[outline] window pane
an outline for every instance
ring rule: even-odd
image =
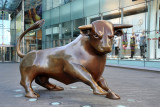
[[[46,5],[46,0],[42,0],[42,11],[45,11]]]
[[[59,23],[59,7],[58,7],[56,8],[55,8],[51,10],[51,24],[55,24]]]
[[[48,28],[47,30],[46,28],[46,35],[51,35],[52,33],[52,28]]]
[[[44,18],[45,22],[44,26],[47,26],[51,24],[51,18],[50,20],[51,13],[50,15],[50,10],[43,12],[42,16],[43,14],[43,20]]]
[[[16,31],[15,26],[16,28],[16,22],[15,17],[11,22],[11,27],[10,31],[11,35],[11,45],[15,45],[16,41],[15,39],[16,35]]]
[[[120,0],[120,8],[125,7],[131,6],[142,3],[145,3],[145,0],[135,0],[137,1],[131,0]]]
[[[120,10],[115,10],[110,12],[104,13],[103,14],[103,18],[104,20],[108,20],[115,24],[121,24],[121,15]],[[113,20],[112,21],[112,19],[113,19]]]
[[[60,7],[60,22],[63,22],[71,20],[70,19],[70,3],[66,4]]]
[[[99,0],[84,0],[84,16],[89,16],[94,15],[99,13]]]
[[[52,1],[53,5],[53,8],[60,6],[61,2],[61,0],[52,0],[53,2]]]
[[[100,0],[100,12],[104,12],[114,10],[119,9],[119,0]]]
[[[53,32],[54,35],[58,35],[59,33],[59,25],[58,24],[56,25],[52,28]],[[54,37],[53,36],[53,38],[54,38]]]
[[[51,48],[52,46],[52,37],[51,36],[52,32],[52,28],[48,28],[47,30],[46,28],[46,46],[47,48]]]
[[[83,18],[79,19],[73,21],[74,25],[73,30],[73,37],[75,37],[79,36],[80,32],[81,31],[77,28],[80,27],[78,26],[85,25],[85,19]]]
[[[51,48],[52,46],[52,44],[51,35],[46,35],[46,48]]]
[[[46,9],[46,10],[50,10],[52,7],[52,0],[46,0],[45,4],[46,2],[46,7],[45,5]]]
[[[71,21],[67,21],[69,22],[62,23],[62,38],[67,39],[71,38]]]
[[[83,0],[76,0],[72,2],[71,3],[71,19],[77,19],[83,17]]]
[[[147,27],[147,23],[146,16],[147,12],[146,5],[144,4],[138,4],[140,5],[136,5],[128,7],[123,9],[124,16],[123,21],[124,24],[129,24],[133,25],[133,27],[128,29],[125,29],[123,30],[124,34],[121,39],[121,58],[137,60],[143,60],[144,57],[145,59],[147,52],[147,36],[145,32]]]

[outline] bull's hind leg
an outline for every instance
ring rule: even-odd
[[[34,78],[34,74],[31,70],[29,71],[22,70],[20,71],[21,73],[21,79],[20,83],[24,88],[26,92],[26,95],[24,96],[31,98],[35,98],[40,97],[40,95],[34,92],[31,85]]]
[[[120,97],[111,90],[108,86],[104,78],[102,76],[97,83],[98,83],[98,85],[108,92],[106,95],[107,98],[113,99],[117,100],[115,99],[120,99]]]
[[[65,89],[61,87],[59,86],[57,86],[53,84],[52,85],[49,81],[49,78],[44,76],[37,76],[35,80],[36,83],[46,88],[51,91],[61,91]]]
[[[76,79],[77,80],[79,80],[90,86],[93,90],[93,93],[99,95],[105,95],[108,93],[105,91],[100,87],[98,85],[94,80],[91,75],[86,69],[86,68],[78,64],[75,64],[71,63],[73,64],[66,63],[65,67],[64,68],[64,72],[70,75]]]

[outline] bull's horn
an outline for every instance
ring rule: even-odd
[[[113,24],[114,28],[114,29],[118,29],[129,28],[133,27],[133,25],[127,24]]]
[[[87,25],[79,26],[78,28],[81,30],[91,29],[92,28],[92,24]]]

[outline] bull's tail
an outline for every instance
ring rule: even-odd
[[[22,39],[25,35],[27,33],[30,31],[41,27],[44,23],[45,22],[43,18],[42,20],[40,20],[35,23],[25,31],[22,33],[18,39],[17,44],[17,48],[16,48],[18,56],[22,58],[26,55],[22,53],[20,49],[20,44]]]

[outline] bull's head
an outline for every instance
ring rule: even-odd
[[[117,24],[113,24],[110,22],[103,20],[98,20],[93,22],[91,23],[93,24],[81,26],[79,28],[82,35],[85,35],[90,37],[89,42],[94,49],[99,53],[108,53],[112,51],[112,47],[114,35],[116,35],[119,30],[123,28],[128,28],[133,26],[131,25]]]

